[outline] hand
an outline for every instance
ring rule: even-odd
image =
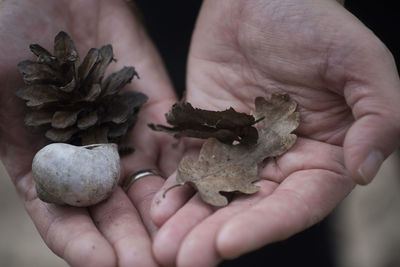
[[[157,138],[146,126],[149,121],[162,123],[164,114],[175,101],[175,97],[161,61],[149,39],[129,8],[126,1],[98,1],[94,0],[60,1],[31,0],[9,1],[0,2],[0,35],[2,42],[0,46],[0,155],[11,177],[26,208],[43,239],[53,252],[63,258],[72,266],[117,266],[156,266],[151,251],[151,236],[156,229],[151,222],[149,214],[150,201],[154,193],[160,188],[164,181],[158,177],[147,177],[136,182],[130,189],[128,195],[118,187],[110,199],[88,209],[67,207],[44,203],[37,198],[31,172],[32,157],[45,143],[44,139],[28,132],[22,122],[25,115],[24,103],[14,95],[17,89],[23,86],[22,76],[17,69],[17,62],[33,57],[29,50],[29,44],[38,43],[49,49],[52,48],[54,36],[61,30],[68,32],[74,40],[81,58],[85,56],[89,48],[112,43],[117,62],[110,65],[109,70],[114,72],[125,66],[134,65],[142,80],[134,80],[127,89],[141,91],[149,96],[149,101],[143,106],[136,126],[127,141],[136,149],[134,154],[124,157],[122,161],[122,179],[136,171],[150,168],[157,169],[168,176],[176,167],[176,163],[180,149],[170,150],[168,144],[175,141],[165,137]],[[168,161],[164,158],[168,152]]]
[[[235,198],[226,208],[214,209],[204,203],[185,186],[169,191],[164,200],[160,194],[175,182],[172,175],[154,199],[151,212],[154,222],[161,227],[154,240],[154,250],[156,258],[165,265],[192,266],[213,266],[223,259],[230,259],[273,242],[284,239],[320,221],[352,190],[355,181],[361,184],[367,184],[376,173],[382,161],[396,148],[400,134],[400,84],[393,58],[382,43],[364,26],[336,2],[327,0],[277,1],[244,0],[234,1],[225,0],[219,1],[206,0],[203,4],[192,40],[188,64],[187,89],[187,100],[197,107],[218,110],[226,109],[231,106],[240,111],[249,112],[256,96],[268,97],[272,93],[288,93],[297,103],[301,118],[300,127],[295,131],[299,139],[294,147],[276,160],[270,159],[264,168],[260,170],[261,181],[257,183],[261,188],[257,194]],[[195,153],[199,149],[189,144],[188,153]]]

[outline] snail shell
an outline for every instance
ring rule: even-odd
[[[33,178],[36,183],[37,194],[40,199],[46,202],[60,204],[66,204],[79,207],[84,207],[96,204],[110,196],[113,190],[118,183],[120,176],[120,160],[116,144],[98,144],[79,147],[63,143],[53,143],[43,148],[35,155],[32,165]]]

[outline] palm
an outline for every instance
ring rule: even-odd
[[[271,159],[261,171],[260,192],[255,195],[237,198],[228,206],[214,212],[196,197],[191,200],[174,214],[162,227],[155,241],[156,258],[171,265],[175,260],[180,265],[203,266],[216,264],[221,257],[228,258],[237,256],[271,242],[286,238],[322,219],[352,190],[354,183],[345,167],[343,145],[347,133],[356,118],[363,115],[357,105],[359,95],[351,90],[366,83],[373,84],[372,77],[364,77],[371,72],[371,66],[365,64],[373,58],[366,53],[367,47],[373,49],[371,53],[383,50],[371,33],[348,14],[336,2],[324,1],[313,4],[309,1],[239,1],[233,3],[228,1],[212,2],[206,1],[202,9],[192,41],[188,64],[187,101],[198,107],[220,110],[232,106],[237,110],[249,112],[257,96],[267,97],[272,93],[287,93],[297,101],[302,123],[296,132],[299,138],[295,146],[278,159]],[[187,189],[181,189],[171,193],[165,202],[154,206],[153,217],[158,224],[162,223],[187,199],[177,196]],[[169,246],[169,251],[161,249],[174,241],[181,245]]]
[[[147,187],[143,189],[131,188],[128,196],[119,188],[108,201],[87,210],[55,206],[46,204],[37,199],[30,170],[33,154],[46,143],[42,137],[29,133],[23,125],[24,110],[22,101],[15,97],[15,92],[23,85],[21,76],[16,67],[18,62],[31,57],[28,47],[30,43],[38,43],[51,51],[54,37],[61,29],[68,32],[74,40],[81,58],[86,54],[89,48],[112,43],[118,63],[110,65],[110,71],[115,71],[127,65],[134,65],[141,75],[142,80],[133,82],[129,89],[143,92],[151,98],[141,112],[142,119],[137,123],[134,133],[130,135],[127,142],[135,147],[137,152],[122,161],[123,174],[127,175],[144,168],[159,168],[162,172],[169,173],[174,166],[173,160],[155,162],[162,149],[145,126],[148,121],[160,121],[163,114],[174,101],[174,96],[158,55],[141,27],[124,1],[37,1],[6,1],[0,4],[0,34],[2,41],[0,52],[2,59],[0,65],[0,80],[2,87],[0,94],[0,150],[2,159],[41,235],[52,250],[73,265],[85,265],[102,266],[115,265],[117,258],[120,265],[134,265],[136,261],[149,266],[155,264],[151,254],[149,237],[146,230],[153,231],[148,214],[148,200],[152,192],[161,186],[163,180],[156,178],[149,178]],[[142,224],[142,220],[146,223],[147,229]],[[163,139],[164,145],[169,140]]]

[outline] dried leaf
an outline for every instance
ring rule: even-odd
[[[300,122],[299,112],[295,112],[297,106],[296,102],[290,99],[289,95],[285,94],[281,95],[277,94],[273,94],[269,101],[268,101],[261,97],[257,97],[255,100],[255,109],[253,113],[257,118],[264,117],[263,126],[259,131],[260,138],[257,146],[257,150],[253,155],[258,162],[262,161],[267,157],[274,157],[279,156],[291,148],[295,143],[297,138],[295,134],[291,134],[298,126]]]
[[[213,137],[224,143],[231,144],[235,141],[248,144],[256,144],[258,137],[258,133],[253,125],[257,122],[253,116],[243,113],[236,112],[233,108],[228,109],[224,111],[211,111],[193,108],[191,104],[186,102],[182,102],[175,104],[166,116],[167,122],[175,127],[171,127],[160,125],[149,124],[150,128],[157,131],[162,131],[174,136],[177,137],[185,136],[205,139]]]
[[[224,206],[228,204],[227,198],[219,193],[221,192],[230,192],[239,191],[248,194],[254,193],[258,190],[258,186],[251,184],[259,179],[257,169],[257,165],[249,152],[249,147],[246,145],[230,145],[221,143],[217,139],[211,138],[203,144],[198,161],[194,162],[190,157],[186,157],[180,162],[176,179],[179,184],[189,183],[193,185],[199,193],[201,197],[205,202],[215,206]]]
[[[222,206],[227,205],[228,201],[220,192],[230,192],[239,191],[246,194],[256,193],[257,189],[252,183],[258,180],[258,163],[269,157],[279,156],[293,146],[296,140],[296,135],[290,133],[299,126],[299,115],[295,110],[297,104],[286,95],[273,95],[269,101],[262,98],[256,98],[255,103],[255,111],[253,112],[257,118],[266,117],[261,123],[263,127],[258,127],[259,135],[260,136],[256,145],[248,145],[244,144],[234,145],[223,144],[215,139],[208,139],[203,145],[197,162],[186,156],[179,164],[176,181],[180,184],[190,183],[197,189],[202,199],[209,204],[216,206]]]

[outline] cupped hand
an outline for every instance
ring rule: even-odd
[[[253,195],[237,197],[227,207],[215,209],[205,204],[185,186],[169,191],[165,199],[161,196],[166,187],[175,183],[172,175],[154,199],[151,212],[154,222],[161,227],[154,240],[155,257],[166,266],[213,266],[223,259],[230,259],[273,242],[287,238],[321,220],[351,191],[355,183],[365,184],[371,181],[383,160],[396,148],[400,134],[400,83],[392,56],[382,43],[364,26],[337,2],[326,0],[276,1],[246,0],[233,1],[225,0],[219,1],[205,0],[196,25],[189,54],[186,99],[195,106],[208,109],[222,110],[232,106],[238,111],[249,112],[257,96],[269,97],[273,93],[288,93],[298,104],[301,122],[296,132],[298,139],[294,147],[277,159],[270,159],[260,171],[259,192]],[[188,144],[186,153],[196,153],[198,147]]]
[[[126,144],[135,148],[134,154],[122,158],[122,178],[143,169],[157,169],[165,175],[169,175],[175,167],[180,149],[169,149],[172,139],[155,136],[146,125],[149,121],[162,122],[164,114],[176,99],[158,54],[126,1],[99,1],[95,0],[63,1],[26,0],[14,1],[4,1],[0,2],[0,35],[2,42],[0,46],[0,146],[1,158],[9,173],[26,208],[46,244],[57,254],[73,266],[156,266],[151,250],[151,236],[157,228],[150,221],[149,210],[152,196],[164,182],[160,177],[147,177],[134,183],[126,194],[119,186],[110,199],[90,208],[75,208],[44,203],[37,198],[31,172],[32,157],[45,143],[44,139],[27,131],[23,124],[23,119],[26,112],[24,103],[15,96],[15,92],[23,86],[22,77],[17,68],[17,62],[33,57],[29,50],[29,44],[37,43],[52,51],[53,39],[60,30],[70,33],[82,60],[90,48],[112,43],[117,62],[110,65],[108,72],[116,71],[125,66],[134,66],[142,79],[133,81],[125,89],[140,91],[149,96],[149,101],[142,107],[136,127],[126,140]]]

